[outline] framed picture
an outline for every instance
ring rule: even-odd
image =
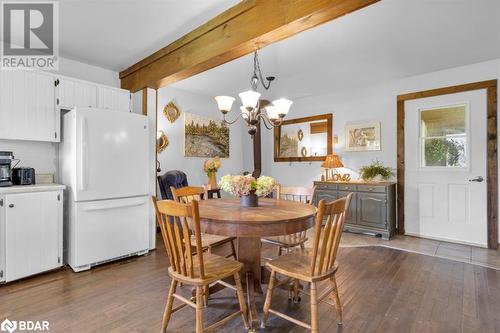
[[[229,128],[220,122],[220,120],[216,120],[193,114],[188,113],[184,113],[184,156],[189,157],[213,157],[228,158],[230,149],[229,142]]]
[[[381,126],[380,122],[372,122],[368,123],[347,124],[345,127],[346,144],[345,149],[347,151],[376,151],[381,150]]]

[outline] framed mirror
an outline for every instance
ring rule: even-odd
[[[166,135],[163,131],[159,130],[157,132],[157,138],[156,142],[157,154],[159,154],[165,150],[169,143],[169,141]]]
[[[287,120],[283,121],[282,125],[274,128],[274,162],[309,161],[324,161],[328,155],[333,153],[333,114],[323,114],[314,116]]]

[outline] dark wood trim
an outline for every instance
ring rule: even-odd
[[[272,43],[279,41],[377,2],[380,0],[244,0],[167,46],[128,68],[120,72],[121,87],[134,92],[146,87],[159,88],[197,74],[243,56]]]
[[[143,88],[142,91],[142,113],[143,115],[147,115],[147,88]]]
[[[404,133],[405,101],[436,96],[463,92],[483,89],[487,89],[487,199],[487,217],[488,247],[492,249],[498,249],[498,180],[497,129],[497,79],[435,89],[404,94],[397,96],[397,179],[398,187],[397,191],[398,195],[397,203],[398,217],[398,233],[404,234],[405,230],[404,225],[404,197],[405,175],[405,154]]]
[[[261,126],[260,122],[256,124],[257,128],[257,132],[254,135],[252,139],[253,141],[253,149],[254,169],[252,173],[252,175],[256,178],[260,177],[262,170],[262,165],[261,132]]]
[[[329,114],[325,114],[293,119],[290,119],[283,121],[282,125],[274,128],[274,162],[292,162],[315,161],[324,161],[327,156],[319,156],[297,157],[279,157],[279,141],[281,130],[281,126],[299,123],[319,121],[326,120],[327,124],[327,154],[329,155],[333,153],[333,116],[330,112]]]

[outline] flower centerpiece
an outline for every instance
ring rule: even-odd
[[[221,189],[238,197],[240,197],[241,205],[245,207],[258,207],[258,197],[266,196],[274,190],[278,184],[274,178],[266,176],[261,176],[256,179],[250,175],[226,175],[221,178],[219,185]]]
[[[209,188],[216,188],[217,186],[217,181],[216,174],[221,165],[221,162],[219,157],[215,157],[215,158],[207,160],[205,160],[204,165],[204,170],[207,175]]]

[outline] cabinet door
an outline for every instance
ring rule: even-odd
[[[58,80],[57,93],[58,96],[57,101],[57,106],[63,109],[71,109],[75,107],[97,107],[97,86],[93,84],[71,79],[65,78],[61,78]]]
[[[117,110],[121,111],[130,112],[130,92],[126,90],[107,87],[98,87],[98,108]]]
[[[325,200],[326,202],[330,202],[336,200],[338,197],[337,191],[321,190],[319,190],[318,189],[316,197],[317,195],[316,205],[320,203],[318,202],[321,200]]]
[[[386,194],[364,193],[357,193],[357,220],[358,224],[370,227],[386,229],[387,211]]]
[[[12,71],[1,71],[0,76],[0,139],[30,140],[39,141],[59,141],[59,113],[55,107],[55,96],[54,77],[48,74],[29,71],[14,70]]]
[[[6,269],[6,282],[55,268],[61,265],[62,237],[61,211],[62,205],[61,192],[50,192],[28,193],[6,195],[5,205]]]
[[[356,224],[357,222],[357,194],[353,192],[347,192],[339,191],[338,194],[338,198],[348,197],[346,196],[350,193],[353,193],[353,197],[352,197],[348,213],[346,219],[345,223],[352,224]]]

